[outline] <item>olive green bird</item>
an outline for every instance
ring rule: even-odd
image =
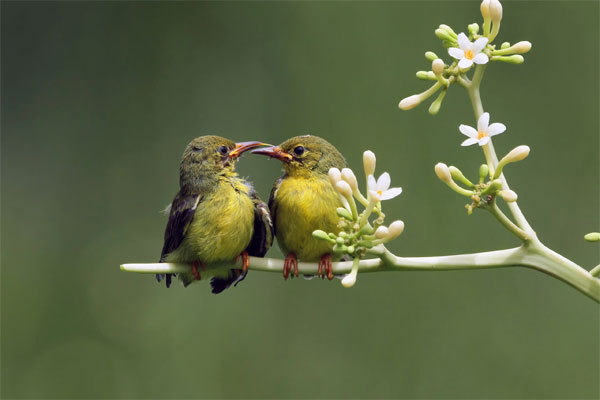
[[[298,277],[298,260],[310,262],[319,262],[318,275],[322,277],[326,275],[329,279],[333,279],[331,251],[331,245],[327,242],[312,237],[312,231],[319,229],[329,232],[337,232],[339,219],[336,213],[336,209],[343,206],[338,194],[329,181],[328,172],[330,168],[343,169],[346,165],[345,159],[335,147],[320,137],[307,135],[292,138],[277,146],[253,150],[252,153],[265,155],[279,159],[283,163],[284,175],[276,181],[270,195],[269,204],[275,234],[280,248],[286,256],[284,264],[283,276],[287,280],[290,270],[294,268],[294,274]]]
[[[245,278],[249,262],[248,255],[263,257],[272,243],[273,235],[273,228],[268,208],[258,196],[250,183],[239,177],[235,171],[235,161],[244,151],[265,145],[259,142],[247,142],[239,143],[217,136],[202,136],[191,141],[185,150],[180,165],[180,189],[171,204],[164,239],[164,244],[159,262],[188,263],[192,265],[192,273],[179,274],[179,278],[186,286],[195,280],[211,278],[212,293],[220,293],[232,284],[236,284]],[[206,268],[207,264],[232,261],[241,255],[243,260],[243,269],[219,268]],[[164,277],[168,288],[173,274],[162,275],[158,273],[157,278],[159,283]]]

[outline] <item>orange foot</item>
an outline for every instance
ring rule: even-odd
[[[246,274],[248,270],[249,264],[249,255],[247,251],[243,251],[242,253],[235,258],[235,263],[237,263],[241,255],[242,260],[243,272],[245,274]]]
[[[332,267],[331,257],[330,254],[326,254],[321,257],[321,258],[318,264],[318,276],[322,278],[326,277],[327,275],[328,280],[332,280],[334,276],[333,274]]]
[[[287,280],[291,269],[293,268],[294,270],[292,278],[294,274],[297,278],[299,276],[298,263],[297,256],[293,253],[289,253],[286,257],[284,263],[283,273],[283,277]]]
[[[196,281],[197,280],[201,280],[200,272],[198,271],[198,267],[199,267],[204,271],[206,267],[205,264],[199,261],[197,261],[191,263],[192,269],[192,273]]]

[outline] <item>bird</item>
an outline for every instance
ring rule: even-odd
[[[269,156],[282,161],[284,174],[274,184],[268,203],[278,244],[281,250],[286,256],[284,261],[283,276],[287,279],[293,267],[293,275],[298,276],[298,261],[318,262],[318,276],[333,279],[332,267],[331,246],[328,242],[313,238],[312,231],[319,229],[328,232],[337,232],[339,219],[336,213],[336,209],[343,206],[341,199],[328,178],[328,173],[331,168],[343,169],[346,165],[346,161],[340,152],[331,144],[324,139],[316,136],[306,135],[291,138],[277,146],[265,147],[253,150],[252,153]]]
[[[209,135],[195,138],[186,147],[180,163],[180,188],[170,206],[169,217],[164,236],[164,243],[159,262],[192,264],[192,273],[178,274],[185,287],[195,280],[211,278],[212,293],[220,293],[231,285],[236,284],[245,278],[249,262],[248,256],[264,257],[273,240],[273,226],[267,205],[259,197],[251,183],[239,177],[235,170],[235,161],[246,151],[266,144],[254,141],[237,143],[222,137]],[[209,264],[236,260],[242,256],[242,269],[228,268],[206,268]],[[170,286],[173,274],[156,274],[158,282],[165,278],[166,286]]]

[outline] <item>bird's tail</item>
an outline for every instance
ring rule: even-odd
[[[240,282],[246,278],[247,272],[245,273],[239,269],[231,269],[228,277],[223,278],[219,277],[215,277],[211,279],[210,284],[212,289],[212,293],[216,294],[220,293],[232,285],[236,286]]]

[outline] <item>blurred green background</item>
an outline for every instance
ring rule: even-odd
[[[470,22],[481,22],[478,2],[1,2],[2,63],[2,245],[2,315],[2,398],[315,398],[599,398],[599,305],[569,286],[539,272],[518,268],[482,271],[379,273],[359,276],[355,289],[343,289],[338,281],[284,281],[279,274],[252,272],[240,286],[216,297],[205,284],[166,289],[151,276],[120,272],[120,263],[157,261],[167,218],[159,213],[178,190],[178,161],[188,141],[205,133],[275,143],[306,132],[327,138],[340,149],[356,172],[362,170],[361,153],[368,148],[377,153],[379,172],[390,171],[393,185],[404,187],[403,195],[387,204],[388,221],[404,219],[407,229],[390,248],[399,255],[421,256],[490,250],[518,245],[515,239],[483,211],[467,217],[463,200],[436,179],[432,167],[438,160],[459,166],[472,178],[483,158],[477,147],[460,148],[459,123],[475,124],[464,90],[452,87],[438,116],[427,115],[428,104],[406,113],[397,109],[399,99],[429,87],[413,75],[429,66],[422,55],[427,49],[446,54],[432,31],[443,22],[462,32]],[[598,246],[583,241],[583,235],[599,227],[599,157],[598,2],[557,2],[505,2],[500,41],[531,40],[533,49],[522,66],[493,63],[487,70],[482,89],[484,108],[509,129],[494,141],[500,156],[521,143],[532,147],[530,158],[506,169],[512,187],[520,193],[520,205],[545,244],[589,269],[598,263]],[[237,168],[253,180],[264,199],[281,170],[278,161],[246,155]],[[276,246],[268,255],[282,257]]]

